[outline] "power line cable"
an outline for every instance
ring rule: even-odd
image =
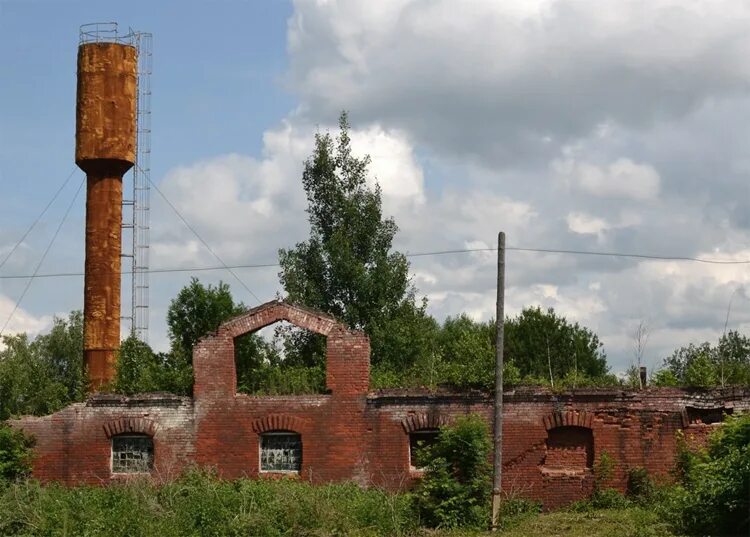
[[[51,249],[73,206],[79,195],[86,180],[85,176],[79,186],[73,198],[67,208],[53,236],[36,266],[34,272],[28,280],[22,293],[0,331],[0,336],[1,338],[10,321],[16,312],[30,287],[47,255]]]
[[[41,212],[31,225],[25,232],[19,240],[18,240],[10,251],[0,263],[0,269],[2,268],[35,227],[66,186],[78,168],[74,167],[70,173]]]
[[[664,255],[615,252],[540,248],[508,247],[505,250],[540,253],[551,253],[626,258],[633,258],[653,260],[678,261],[684,261],[697,262],[706,264],[729,265],[741,265],[750,264],[750,260],[722,260],[701,258],[686,256],[670,256]],[[485,248],[459,249],[406,254],[406,257],[414,257],[479,252],[495,252],[498,248],[488,247]]]
[[[214,251],[208,244],[187,221],[177,209],[169,200],[161,190],[153,183],[149,176],[148,180],[151,185],[177,215],[185,225],[200,241],[208,250],[221,264],[224,269],[228,270],[249,294],[253,296],[260,305],[262,302],[258,297],[239,277]]]
[[[551,253],[577,255],[604,256],[623,258],[633,258],[651,260],[697,262],[706,264],[725,265],[743,265],[750,264],[750,260],[724,260],[700,258],[685,256],[673,256],[597,251],[511,247],[507,247],[506,250],[539,253]],[[152,274],[167,273],[194,272],[221,270],[269,268],[281,267],[279,263],[269,263],[246,264],[194,267],[156,268],[145,271]],[[497,248],[476,248],[421,252],[404,254],[408,258],[480,252],[495,252]],[[54,273],[31,275],[0,275],[0,279],[50,278],[59,277],[77,277],[84,276],[84,272],[59,272]],[[133,274],[129,270],[120,273],[124,275]]]

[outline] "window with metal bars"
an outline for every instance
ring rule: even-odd
[[[149,473],[153,468],[154,448],[152,438],[147,435],[118,435],[112,437],[112,473]]]
[[[261,472],[299,472],[301,467],[302,457],[302,444],[300,435],[296,433],[283,431],[268,432],[261,435],[260,468]]]

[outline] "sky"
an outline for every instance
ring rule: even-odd
[[[727,261],[750,260],[750,2],[739,0],[457,0],[134,1],[0,0],[0,263],[63,185],[58,197],[0,270],[0,327],[8,319],[29,280],[12,276],[38,274],[83,271],[84,204],[83,175],[73,164],[78,26],[104,20],[153,34],[152,181],[195,231],[229,265],[274,264],[279,248],[289,248],[309,235],[301,173],[316,132],[335,131],[340,111],[349,111],[354,152],[371,155],[370,181],[382,187],[384,211],[400,226],[394,247],[406,253],[493,248],[502,229],[513,248],[614,252]],[[509,250],[507,254],[506,314],[512,317],[528,306],[549,307],[599,334],[614,372],[625,370],[633,361],[634,335],[639,324],[649,327],[643,364],[653,370],[675,348],[692,342],[715,341],[726,328],[750,333],[750,264],[723,264]],[[439,320],[464,313],[483,321],[495,312],[496,253],[490,251],[410,257],[413,282]],[[152,273],[149,342],[160,351],[169,347],[165,318],[170,301],[193,274],[206,283],[228,282],[236,299],[250,306],[282,294],[277,267],[236,269],[243,285],[225,271]],[[221,264],[156,192],[152,191],[151,268],[190,268]],[[33,279],[5,332],[43,333],[57,316],[82,307],[82,276]],[[123,313],[129,309],[129,280],[124,280]]]

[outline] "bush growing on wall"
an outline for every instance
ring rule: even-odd
[[[750,530],[750,414],[730,418],[710,437],[708,448],[704,450],[691,450],[681,441],[677,472],[681,482],[672,492],[669,510],[676,516],[676,522],[683,530],[696,535],[747,535]]]
[[[433,445],[423,448],[418,455],[417,463],[426,468],[424,476],[415,489],[415,496],[422,523],[426,526],[444,528],[486,526],[489,520],[489,500],[491,492],[491,467],[489,463],[489,456],[492,445],[487,425],[479,416],[471,415],[456,420],[453,425],[442,429],[437,440]]]
[[[0,483],[4,484],[26,476],[30,473],[32,456],[33,439],[22,432],[14,429],[5,424],[0,424]]]

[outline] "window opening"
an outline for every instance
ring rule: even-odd
[[[112,437],[112,473],[149,473],[153,468],[154,449],[152,438],[146,435],[120,435]]]
[[[414,431],[409,434],[409,444],[410,464],[412,468],[421,469],[422,467],[417,465],[416,460],[418,450],[434,445],[438,439],[440,431],[439,429],[423,429],[421,430]]]
[[[731,408],[718,407],[710,408],[699,408],[687,406],[686,410],[688,418],[688,422],[690,425],[701,424],[710,424],[723,422],[727,414],[732,414],[733,409]]]
[[[546,455],[543,465],[544,469],[549,471],[582,472],[592,468],[594,453],[593,434],[591,429],[577,426],[563,426],[549,430],[546,445]]]
[[[261,435],[260,470],[263,472],[299,472],[301,467],[302,455],[302,444],[300,435],[292,432],[270,432]]]

